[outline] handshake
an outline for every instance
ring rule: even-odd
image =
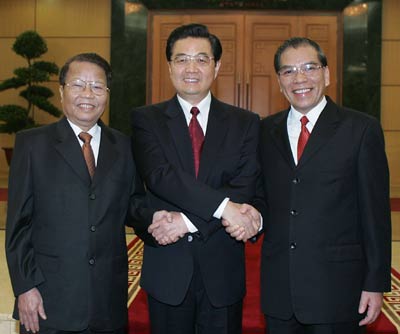
[[[261,226],[261,215],[254,207],[248,204],[240,204],[228,201],[221,218],[222,220],[222,224],[229,235],[239,241],[245,242],[257,234]],[[189,232],[189,228],[180,212],[170,212],[163,210],[154,213],[152,223],[148,228],[148,232],[153,236],[160,245],[166,245],[174,243],[184,236],[185,234]]]

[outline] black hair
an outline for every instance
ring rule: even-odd
[[[220,41],[217,36],[211,34],[206,26],[201,24],[193,23],[192,24],[184,25],[178,27],[172,31],[168,38],[166,46],[166,55],[167,61],[171,61],[173,47],[178,40],[184,39],[189,37],[196,38],[204,38],[209,40],[211,47],[215,63],[219,61],[221,57],[222,53],[222,46]]]
[[[282,45],[279,46],[274,56],[274,67],[277,74],[281,67],[280,61],[281,56],[288,48],[292,48],[296,49],[302,46],[310,46],[316,50],[318,54],[318,58],[322,66],[325,67],[328,65],[326,56],[320,46],[314,41],[310,39],[303,37],[295,37],[285,40]]]
[[[62,67],[60,71],[59,78],[59,82],[61,86],[65,86],[65,81],[69,68],[70,64],[75,61],[78,62],[87,62],[92,63],[97,65],[103,69],[105,73],[107,82],[107,87],[110,87],[111,83],[112,75],[111,67],[109,63],[102,57],[95,53],[82,53],[74,56],[67,60],[67,61]]]

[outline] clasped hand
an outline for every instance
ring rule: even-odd
[[[153,236],[160,245],[166,245],[174,243],[184,236],[188,232],[189,232],[181,214],[178,212],[170,212],[163,210],[154,213],[152,223],[148,228],[148,232]]]
[[[224,210],[222,217],[222,223],[227,233],[237,240],[245,242],[257,234],[260,228],[261,224],[261,217],[259,212],[252,206],[248,204],[240,204],[229,201]]]

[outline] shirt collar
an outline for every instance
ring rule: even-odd
[[[321,100],[315,107],[305,114],[307,117],[312,126],[313,127],[314,127],[320,115],[325,107],[327,103],[326,97],[324,95]],[[289,112],[288,121],[288,122],[297,124],[304,115],[298,111],[292,106],[291,107]]]
[[[192,105],[188,102],[178,95],[177,96],[179,102],[182,108],[185,115],[185,117],[188,123],[189,123],[192,116],[190,112],[191,108],[193,107],[197,107],[200,111],[199,117],[202,119],[208,119],[209,111],[210,111],[211,99],[211,95],[210,91],[209,91],[206,97],[202,100],[196,105]]]
[[[67,118],[68,121],[70,125],[76,136],[77,137],[82,132],[86,132],[90,134],[94,140],[99,141],[101,130],[100,126],[96,123],[94,126],[87,131],[84,131],[79,127],[73,123]]]

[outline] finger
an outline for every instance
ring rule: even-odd
[[[229,226],[225,228],[225,231],[229,234],[235,233],[234,232],[239,230],[241,227],[238,225],[231,225],[233,226]],[[242,229],[244,229],[243,226]]]
[[[369,324],[373,321],[372,320],[368,315],[366,317],[359,322],[359,326],[364,326]]]
[[[251,210],[252,207],[249,205],[245,203],[240,206],[240,210],[239,210],[242,214],[246,213]]]
[[[160,224],[158,223],[153,223],[151,224],[150,224],[148,228],[148,232],[151,233],[156,229],[160,227]]]
[[[37,312],[36,311],[33,315],[30,311],[29,317],[28,315],[27,324],[25,325],[26,329],[28,326],[31,332],[32,331],[34,333],[39,330],[39,328]]]
[[[247,241],[246,234],[247,233],[243,232],[242,233],[238,235],[235,239],[238,241],[242,241],[245,242]]]
[[[245,232],[246,232],[244,228],[240,228],[234,231],[235,232],[230,233],[231,236],[235,238],[239,237],[245,234]]]
[[[225,219],[222,219],[222,225],[226,227],[231,225],[229,221]]]

